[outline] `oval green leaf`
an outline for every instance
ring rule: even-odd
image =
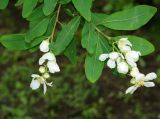
[[[73,3],[78,12],[88,21],[91,21],[91,9],[90,11],[92,4],[92,0],[72,0]]]
[[[76,31],[80,23],[80,17],[78,16],[74,18],[67,24],[68,25],[63,26],[61,31],[59,33],[55,42],[51,43],[50,47],[52,51],[53,51],[55,55],[58,55],[63,52],[70,43],[72,41],[74,34]]]
[[[125,10],[118,12],[112,14],[107,17],[99,24],[101,24],[111,29],[116,30],[135,30],[143,26],[144,25],[153,17],[157,10],[155,7],[144,5],[141,5],[134,7],[130,9]]]
[[[58,1],[59,0],[44,0],[44,2],[43,11],[46,16],[50,15],[54,10]]]

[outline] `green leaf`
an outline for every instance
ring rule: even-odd
[[[111,49],[107,41],[104,37],[100,36],[101,35],[97,33],[96,36],[97,34],[97,42],[95,48],[95,53],[91,55],[89,53],[86,57],[85,62],[85,70],[86,76],[89,81],[93,83],[98,80],[102,72],[104,66],[104,62],[99,61],[99,58],[100,54],[105,53],[109,53]]]
[[[33,27],[26,33],[26,37],[25,38],[26,42],[30,42],[35,38],[43,35],[46,31],[48,27],[49,22],[49,18],[45,18],[43,19],[39,22],[37,22],[39,23],[33,26],[35,27]]]
[[[81,43],[83,48],[86,48],[89,53],[92,54],[94,53],[97,40],[95,29],[94,25],[91,23],[85,22],[85,24],[82,31],[82,38]]]
[[[56,21],[56,15],[53,15],[49,22],[49,24],[45,34],[45,36],[47,36],[51,35],[51,34],[53,30],[54,25]]]
[[[5,9],[7,7],[9,0],[0,0],[0,9]]]
[[[155,49],[153,44],[151,43],[147,40],[143,38],[135,36],[120,36],[115,38],[117,40],[118,40],[123,37],[124,38],[128,38],[128,39],[132,44],[132,49],[136,51],[140,51],[142,55],[143,56],[151,54],[153,52],[154,52]]]
[[[45,16],[42,9],[42,6],[40,6],[38,7],[32,11],[32,13],[28,16],[27,20],[29,21],[33,21],[37,20],[41,21],[40,20],[45,18]]]
[[[73,38],[74,34],[76,31],[80,23],[80,17],[76,16],[78,17],[73,18],[67,25],[63,26],[62,30],[59,33],[55,42],[51,43],[50,47],[52,51],[53,51],[55,55],[58,55],[64,51],[69,44]]]
[[[118,12],[112,14],[107,17],[106,18],[106,19],[101,22],[101,24],[111,29],[118,30],[135,30],[143,26],[144,25],[153,17],[157,10],[155,7],[144,5],[141,5],[134,7],[130,9],[125,10]]]
[[[72,1],[74,5],[77,10],[78,12],[79,10],[79,12],[87,21],[91,21],[91,10],[90,10],[92,6],[92,0],[72,0]]]
[[[5,35],[0,38],[0,43],[1,41],[2,45],[8,49],[13,50],[24,50],[28,49],[28,46],[25,41],[25,35],[23,34],[12,34],[8,35]]]
[[[36,46],[40,44],[43,40],[44,40],[48,38],[45,36],[40,36],[42,37],[35,38],[29,45],[31,48]]]
[[[43,11],[46,16],[50,15],[54,10],[58,1],[59,0],[44,0],[44,2]]]
[[[60,0],[60,4],[67,4],[72,1],[70,0]]]
[[[16,8],[17,7],[23,4],[24,0],[17,0],[17,2],[15,4]]]
[[[72,64],[76,64],[77,62],[77,54],[76,43],[76,39],[73,39],[66,49],[64,53],[65,55],[65,57],[66,55]]]
[[[99,24],[103,22],[101,21],[103,21],[110,15],[108,15],[101,13],[92,13],[92,20],[91,20],[95,25],[99,25]]]
[[[24,0],[23,4],[22,15],[24,18],[28,17],[32,12],[33,10],[36,6],[38,2],[38,0]]]

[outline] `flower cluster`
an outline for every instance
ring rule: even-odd
[[[42,75],[34,74],[31,75],[32,79],[30,86],[33,90],[35,90],[39,88],[42,83],[43,87],[43,90],[44,94],[45,94],[47,90],[47,86],[52,86],[52,82],[48,83],[46,80],[50,77],[49,73],[53,73],[60,72],[60,69],[56,61],[56,58],[54,54],[50,51],[49,46],[49,39],[42,41],[42,43],[40,45],[40,51],[44,53],[45,53],[39,60],[39,66],[40,64],[39,71],[41,74]]]
[[[102,61],[106,61],[108,58],[107,65],[110,69],[117,68],[117,71],[122,74],[129,74],[132,78],[130,83],[134,85],[130,87],[126,90],[126,94],[129,94],[127,93],[133,94],[138,88],[143,86],[148,87],[153,87],[156,85],[152,82],[149,81],[157,78],[157,75],[154,73],[153,72],[148,74],[145,76],[144,74],[140,73],[138,68],[137,65],[137,61],[138,61],[141,54],[139,51],[136,51],[132,50],[132,45],[128,38],[121,38],[116,44],[114,51],[108,54],[109,53],[102,54],[99,56],[99,60]]]

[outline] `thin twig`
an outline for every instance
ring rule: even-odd
[[[51,37],[51,42],[53,39],[53,35],[54,37],[56,27],[58,20],[60,11],[61,5],[62,4],[60,4],[57,11],[56,19],[54,24],[52,33],[50,37]]]
[[[110,41],[111,39],[111,37],[110,37],[104,33],[97,27],[96,26],[96,30],[103,36]]]

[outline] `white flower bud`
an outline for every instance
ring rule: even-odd
[[[136,77],[139,73],[139,69],[137,67],[133,67],[130,72],[130,74],[132,77]]]
[[[40,66],[39,71],[41,73],[45,73],[45,71],[46,71],[44,66]]]
[[[117,70],[118,72],[123,74],[127,74],[129,69],[128,64],[125,62],[121,62],[117,64]]]
[[[109,57],[110,59],[115,60],[119,57],[119,53],[117,52],[111,52],[109,55]]]
[[[129,42],[128,38],[121,38],[118,42],[118,48],[119,48],[121,52],[126,53],[126,52],[131,50],[130,46],[131,48],[132,46],[132,45],[130,41]]]
[[[101,54],[99,57],[100,62],[101,61],[104,61],[109,57],[108,54]]]
[[[114,60],[110,59],[107,61],[107,66],[112,69],[116,67],[116,62]]]
[[[40,45],[40,51],[44,52],[48,52],[49,50],[49,40],[48,39],[43,41],[42,42]]]
[[[46,79],[50,77],[49,73],[46,73],[42,76]]]

